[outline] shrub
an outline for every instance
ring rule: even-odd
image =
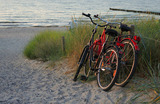
[[[62,44],[61,37],[62,37],[64,33],[63,32],[49,31],[45,31],[43,32],[42,32],[34,37],[28,44],[25,48],[24,51],[24,55],[31,59],[35,59],[39,58],[43,60],[43,61],[50,60],[54,60],[59,58],[63,55],[62,48]]]

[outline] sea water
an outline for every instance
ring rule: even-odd
[[[87,13],[95,14],[99,14],[105,18],[107,19],[110,18],[134,18],[140,14],[136,13],[131,13],[127,12],[113,11],[109,10],[109,8],[116,8],[125,9],[136,10],[147,11],[160,12],[160,8],[159,3],[160,5],[160,0],[0,0],[0,28],[9,27],[20,27],[41,26],[62,26],[67,25],[71,22],[71,18],[77,18],[82,17],[82,12]]]

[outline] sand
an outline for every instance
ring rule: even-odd
[[[23,50],[28,41],[34,37],[38,32],[48,29],[53,30],[65,30],[61,27],[30,27],[28,28],[16,28],[0,29],[0,104],[115,104],[115,103],[119,104],[130,103],[131,99],[135,97],[136,93],[134,93],[130,90],[127,90],[131,87],[129,85],[123,88],[115,86],[109,91],[107,92],[102,91],[97,85],[96,80],[88,83],[84,83],[79,81],[75,82],[72,81],[73,77],[73,73],[65,75],[65,71],[71,70],[67,63],[69,59],[65,59],[59,62],[52,67],[48,67],[48,63],[40,62],[42,61],[29,60],[23,56]]]

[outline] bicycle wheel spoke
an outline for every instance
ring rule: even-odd
[[[126,72],[130,71],[130,69],[125,65],[124,67],[126,68]]]
[[[130,55],[129,54],[132,50],[131,48],[130,50],[124,57],[123,55],[122,61],[126,56]]]
[[[111,58],[111,63],[113,63],[115,59],[115,55],[114,52]]]
[[[122,55],[123,53],[124,55],[124,53],[129,46],[127,43],[127,47],[125,44],[124,50],[122,47],[123,51]]]

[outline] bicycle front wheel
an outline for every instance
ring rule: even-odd
[[[121,42],[124,44],[124,47],[121,49],[123,54],[122,53],[121,62],[121,70],[119,71],[119,75],[117,80],[115,84],[119,86],[124,87],[129,81],[132,77],[135,71],[136,66],[137,62],[137,54],[134,47],[133,43],[129,40],[125,40]]]
[[[119,68],[120,61],[118,51],[116,48],[112,47],[110,48],[108,48],[102,57],[102,58],[99,65],[99,69],[97,75],[97,82],[100,88],[101,88],[105,91],[107,91],[111,89],[115,83],[116,80],[118,76]]]
[[[89,46],[87,46],[89,45],[85,46],[85,48],[84,48],[80,58],[78,67],[75,75],[73,81],[76,81],[78,76],[81,69],[86,63],[87,59],[88,61],[88,56],[89,52],[88,54]]]

